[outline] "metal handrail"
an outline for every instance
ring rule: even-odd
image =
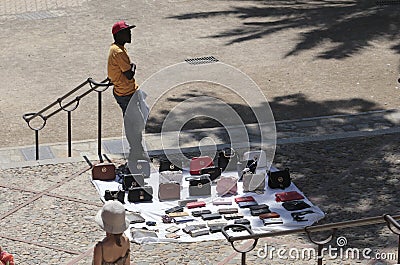
[[[252,232],[247,235],[233,236],[229,235],[228,231],[233,228],[245,228],[241,225],[228,225],[222,228],[222,233],[235,251],[242,254],[242,265],[245,265],[246,254],[255,248],[260,238],[264,238],[302,233],[306,233],[310,241],[317,245],[319,250],[321,249],[323,245],[329,243],[337,229],[350,228],[358,227],[362,226],[387,223],[388,226],[391,231],[399,236],[398,253],[398,262],[400,265],[400,224],[395,220],[400,220],[400,215],[391,216],[387,214],[386,215],[346,221],[327,224],[312,226],[289,230],[271,232],[257,233]],[[317,242],[311,239],[311,233],[320,232],[325,231],[332,231],[327,240]],[[250,240],[250,239],[254,240],[250,247],[244,251],[237,249],[234,243],[237,241]],[[322,258],[319,254],[318,259],[318,264],[322,264]]]
[[[67,127],[68,137],[68,157],[72,157],[72,130],[71,113],[78,108],[81,99],[85,97],[93,91],[98,92],[98,139],[98,153],[101,154],[101,103],[102,99],[100,94],[109,88],[108,87],[113,85],[108,78],[107,78],[100,82],[95,82],[92,78],[88,78],[88,79],[50,104],[39,111],[35,112],[25,113],[22,117],[27,123],[30,129],[34,130],[35,132],[36,160],[39,160],[39,131],[43,129],[47,123],[47,120],[53,116],[61,111],[66,111],[68,116],[67,117],[68,123]],[[64,104],[62,104],[65,99],[69,97],[73,94],[77,92],[88,84],[90,85],[90,89],[77,96],[72,100]],[[32,126],[31,123],[32,120],[39,117],[42,121],[42,124],[37,127]],[[46,115],[45,113],[58,104],[60,106],[55,110]],[[72,105],[74,104],[76,105],[69,109],[67,108]],[[99,90],[98,87],[106,87],[103,89]]]

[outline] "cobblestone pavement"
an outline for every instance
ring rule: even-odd
[[[18,264],[90,264],[92,247],[104,234],[93,222],[93,217],[102,205],[95,190],[90,181],[90,172],[86,171],[87,165],[82,162],[68,163],[8,169],[1,170],[0,198],[2,205],[0,210],[1,244],[4,248],[15,254]],[[278,168],[290,167],[294,182],[306,195],[310,200],[326,212],[326,217],[320,224],[381,215],[387,213],[395,215],[399,213],[400,168],[399,134],[364,137],[278,145],[274,162]],[[207,242],[185,244],[180,243],[142,245],[132,245],[132,263],[137,264],[240,264],[241,256],[235,253],[226,241],[211,241]],[[336,237],[346,236],[349,248],[370,248],[377,252],[396,253],[396,237],[383,225],[372,225],[358,228],[338,230]],[[266,245],[278,248],[311,248],[310,242],[304,234],[296,234],[260,240],[255,250],[247,254],[247,264],[315,264],[315,261],[281,260],[276,257],[272,260],[260,258],[257,254],[259,249]],[[396,264],[393,260],[383,261],[379,263],[366,259],[332,260],[327,257],[326,264]]]

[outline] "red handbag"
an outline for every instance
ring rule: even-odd
[[[193,157],[190,162],[190,174],[193,175],[200,175],[200,170],[209,167],[213,167],[214,165],[212,158],[208,156],[203,156],[199,157]]]
[[[304,199],[304,196],[303,196],[299,193],[296,191],[291,191],[287,192],[283,192],[277,193],[275,195],[275,200],[278,202],[283,202],[296,200],[300,200]]]

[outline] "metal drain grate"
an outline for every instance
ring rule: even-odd
[[[35,11],[37,12],[32,12],[24,13],[16,15],[17,18],[27,20],[36,20],[54,18],[61,16],[59,15],[49,11]]]
[[[213,56],[209,56],[207,57],[203,57],[188,59],[184,60],[188,63],[193,65],[204,64],[217,62],[220,61]]]
[[[376,5],[389,5],[400,4],[400,0],[377,0],[376,3]]]

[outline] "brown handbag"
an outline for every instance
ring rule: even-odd
[[[107,156],[105,155],[103,156],[107,159],[107,163],[103,160],[101,155],[99,157],[100,159],[100,163],[93,165],[90,161],[86,156],[83,156],[86,161],[92,169],[92,179],[95,180],[100,180],[105,181],[110,180],[114,180],[116,176],[115,171],[115,166]]]
[[[180,195],[181,187],[179,183],[175,182],[170,182],[168,183],[160,183],[159,185],[159,189],[158,196],[160,201],[173,200],[178,200],[180,199]]]

